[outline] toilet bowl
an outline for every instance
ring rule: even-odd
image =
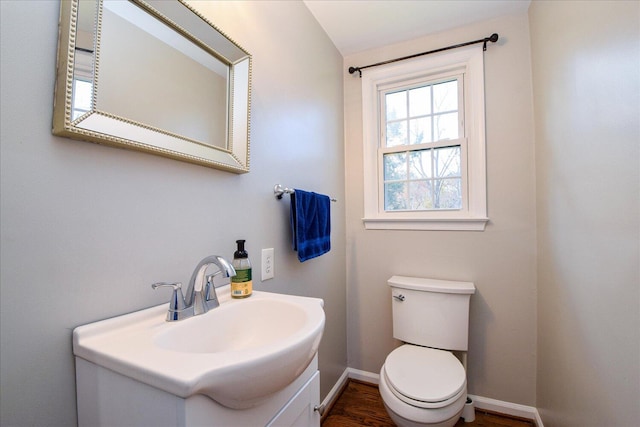
[[[380,392],[389,415],[399,427],[416,427],[420,426],[439,427],[451,427],[455,425],[463,411],[466,398],[466,376],[463,366],[453,354],[447,351],[405,344],[388,355],[380,373]]]
[[[475,291],[474,283],[399,276],[393,276],[388,281],[392,291],[391,295],[393,319],[393,337],[405,343],[388,354],[380,373],[379,388],[386,410],[393,421],[400,427],[453,427],[463,413],[467,396],[466,369],[451,351],[463,352],[465,359],[468,346],[469,298]]]

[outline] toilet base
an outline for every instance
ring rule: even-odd
[[[427,424],[414,422],[416,421],[409,420],[399,415],[394,412],[385,404],[384,405],[386,410],[388,414],[394,423],[399,427],[453,427],[457,423],[460,418],[462,414],[462,409],[460,413],[447,420],[441,422],[435,423],[429,423]]]

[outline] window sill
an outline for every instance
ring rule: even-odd
[[[461,218],[439,219],[411,219],[405,218],[401,219],[395,218],[363,218],[365,229],[382,230],[412,230],[467,231],[484,231],[486,224],[490,218]]]

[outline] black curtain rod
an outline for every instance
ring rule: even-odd
[[[490,37],[464,43],[454,45],[408,56],[403,57],[385,61],[373,64],[360,67],[349,67],[348,72],[353,75],[356,71],[359,72],[359,76],[362,77],[362,70],[368,68],[383,65],[413,58],[424,55],[431,54],[443,51],[462,47],[470,45],[479,43],[483,43],[483,51],[486,51],[488,41],[495,43],[499,37],[497,33],[493,33]]]

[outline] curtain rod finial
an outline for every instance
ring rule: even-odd
[[[359,77],[362,77],[362,72],[360,68],[361,67],[349,67],[348,72],[351,74],[353,74],[357,71],[359,73]]]
[[[483,51],[486,51],[487,47],[487,43],[490,41],[494,43],[497,42],[497,41],[499,37],[497,33],[493,33],[490,37],[485,38],[483,41]]]

